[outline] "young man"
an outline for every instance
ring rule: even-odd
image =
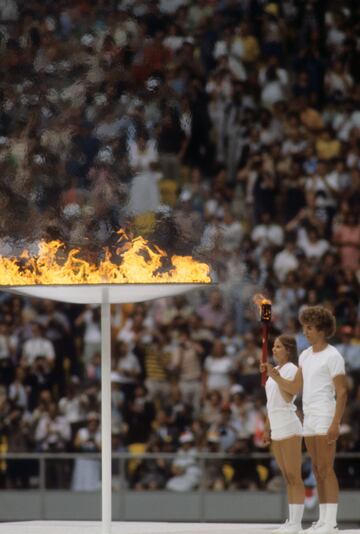
[[[277,383],[280,389],[291,394],[296,394],[303,387],[303,410],[304,414],[303,433],[307,449],[311,457],[317,484],[320,507],[320,518],[306,532],[313,534],[333,534],[338,532],[336,519],[337,513],[339,488],[333,466],[340,423],[345,408],[347,396],[347,390],[344,359],[334,346],[328,344],[327,340],[334,335],[336,325],[334,316],[326,309],[320,306],[306,307],[300,314],[299,318],[303,331],[311,346],[302,352],[299,358],[299,369],[293,381],[286,380],[279,375],[278,371],[268,364],[268,373]]]

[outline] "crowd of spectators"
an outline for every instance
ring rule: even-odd
[[[202,468],[195,457],[198,451],[233,453],[263,452],[264,394],[260,386],[258,363],[261,343],[256,313],[250,303],[254,293],[262,289],[273,301],[272,335],[285,332],[296,336],[299,352],[307,346],[296,317],[302,306],[322,303],[336,314],[338,329],[333,341],[345,358],[348,375],[349,400],[341,430],[338,450],[354,452],[360,445],[360,360],[359,265],[360,249],[359,200],[360,174],[359,7],[355,1],[297,0],[92,0],[3,0],[0,4],[0,255],[18,255],[25,247],[35,254],[38,240],[58,238],[92,256],[113,245],[119,228],[144,236],[173,253],[187,253],[210,262],[218,289],[196,291],[184,296],[112,308],[112,442],[114,451],[176,452],[175,460],[131,460],[126,467],[126,483],[130,488],[182,491],[196,488],[202,476],[208,489],[277,487],[278,473],[272,461],[213,460]],[[100,451],[100,327],[99,308],[25,299],[5,292],[0,294],[0,449],[9,452]],[[100,462],[81,456],[72,464],[49,461],[47,487],[98,488]],[[0,462],[0,484],[13,488],[29,486],[36,470],[31,460]],[[340,485],[359,485],[359,463],[338,461]]]

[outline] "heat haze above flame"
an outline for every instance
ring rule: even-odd
[[[4,286],[93,284],[190,283],[211,283],[209,264],[199,262],[190,256],[179,256],[175,255],[170,257],[162,250],[141,237],[136,237],[116,250],[116,257],[112,256],[108,250],[104,250],[103,258],[98,262],[87,261],[79,256],[80,248],[74,248],[65,254],[65,245],[60,241],[40,241],[38,254],[31,256],[26,250],[18,257],[10,257],[0,256],[0,285]],[[125,236],[124,232],[119,230],[119,241]],[[164,264],[169,264],[170,259],[170,268],[165,269]],[[115,263],[112,258],[119,260]]]

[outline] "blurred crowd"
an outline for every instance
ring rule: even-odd
[[[249,453],[268,450],[263,446],[264,398],[258,370],[261,342],[257,313],[250,304],[253,294],[262,289],[273,301],[272,336],[286,332],[297,337],[299,352],[307,346],[296,317],[302,306],[322,303],[336,314],[338,329],[333,341],[346,360],[350,398],[340,433],[339,451],[357,451],[360,445],[360,344],[359,271],[360,243],[359,205],[360,175],[359,7],[355,1],[296,0],[114,0],[1,0],[0,5],[0,255],[18,255],[25,247],[35,254],[39,239],[61,239],[68,247],[81,246],[82,254],[101,255],[105,247],[115,247],[119,227],[134,235],[141,234],[170,253],[191,254],[210,263],[218,289],[198,291],[180,297],[112,308],[112,439],[114,452],[176,452],[175,460],[131,461],[126,468],[126,483],[130,488],[184,491],[197,487],[202,476],[208,489],[276,487],[279,477],[275,464],[267,460],[215,460],[201,468],[196,459],[197,452]],[[0,441],[1,451],[94,452],[100,451],[100,309],[22,298],[0,293]],[[49,460],[47,486],[94,490],[99,484],[99,461],[79,458],[66,469]],[[28,487],[35,468],[27,459],[22,462],[0,462],[0,485]],[[338,460],[339,483],[354,488],[360,479],[358,463]]]

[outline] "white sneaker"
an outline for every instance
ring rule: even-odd
[[[316,534],[314,533],[318,531],[316,530],[326,524],[322,521],[318,520],[318,521],[312,523],[311,527],[302,530],[301,533],[304,534]]]
[[[324,522],[323,522],[319,520],[316,522],[314,522],[310,528],[300,531],[299,534],[306,534],[304,533],[311,534],[338,534],[339,530],[337,526],[332,527]]]
[[[286,520],[286,522],[277,529],[272,531],[272,534],[298,534],[298,533],[301,529],[301,524],[297,524],[289,521],[290,520]]]
[[[275,534],[282,533],[285,528],[286,528],[289,523],[289,520],[287,519],[284,524],[280,525],[280,527],[271,531],[271,534]]]
[[[282,529],[281,534],[298,534],[301,529],[301,524],[290,522],[283,528],[285,529]]]
[[[314,534],[335,534],[339,533],[339,530],[337,525],[335,526],[331,526],[325,523],[315,529]]]

